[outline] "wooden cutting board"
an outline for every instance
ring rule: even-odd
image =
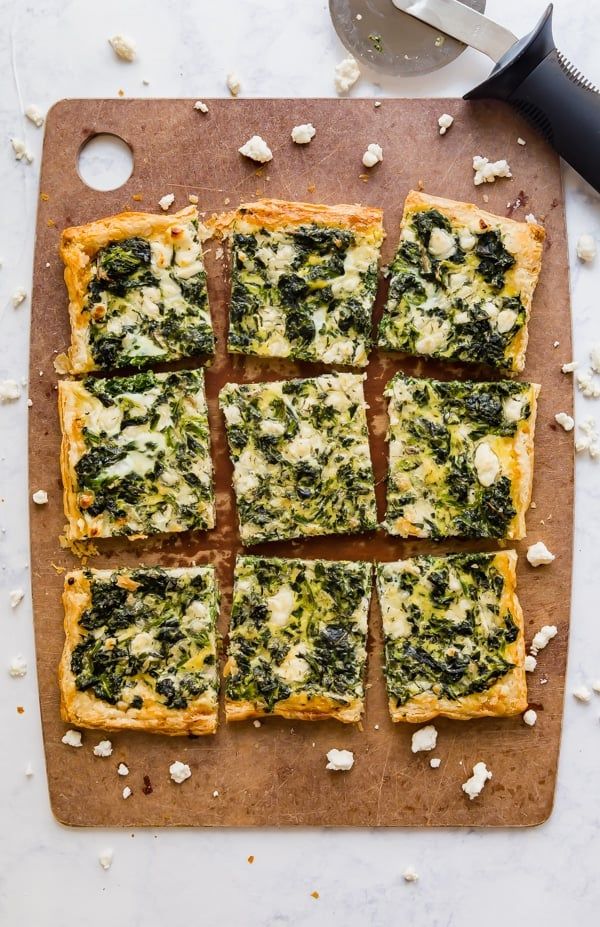
[[[555,412],[572,410],[572,383],[559,369],[571,357],[568,263],[558,158],[512,112],[495,103],[448,100],[387,100],[377,109],[370,100],[241,100],[208,100],[208,115],[195,111],[191,100],[128,100],[62,101],[48,114],[42,164],[33,293],[31,349],[30,490],[47,489],[48,506],[31,506],[32,575],[39,685],[51,805],[58,820],[73,825],[532,825],[544,821],[551,812],[558,758],[569,620],[572,542],[573,467],[572,438],[554,423]],[[529,211],[544,220],[548,235],[541,278],[535,297],[525,377],[543,384],[536,440],[535,509],[528,514],[529,543],[542,538],[557,555],[554,565],[534,570],[525,563],[526,543],[520,543],[519,592],[526,618],[527,641],[541,625],[556,623],[560,634],[539,657],[538,671],[529,675],[530,702],[539,715],[533,730],[520,720],[436,721],[441,768],[432,770],[428,754],[411,755],[412,726],[392,725],[388,717],[381,667],[380,615],[374,598],[370,618],[367,710],[362,730],[332,722],[287,722],[268,718],[258,730],[250,722],[221,728],[215,737],[188,739],[124,733],[112,735],[114,754],[107,760],[92,756],[101,732],[85,732],[83,750],[63,746],[56,673],[63,641],[60,568],[75,568],[79,561],[57,541],[63,529],[54,356],[68,345],[67,300],[57,248],[61,228],[127,209],[157,210],[160,196],[175,193],[174,209],[187,205],[189,193],[199,195],[201,210],[218,211],[259,195],[336,204],[355,201],[384,207],[387,233],[383,261],[392,259],[405,194],[421,183],[427,192],[476,203],[522,220]],[[162,539],[105,542],[90,564],[99,567],[145,564],[179,565],[213,562],[218,570],[222,593],[221,633],[227,632],[233,562],[239,546],[223,425],[217,407],[217,390],[227,381],[252,381],[318,373],[319,366],[228,357],[224,351],[228,288],[224,260],[217,260],[213,243],[207,253],[211,306],[220,348],[207,376],[219,522],[215,532]],[[435,550],[495,549],[492,542],[404,542],[379,532],[366,537],[345,537],[261,546],[264,554],[389,560]],[[384,386],[396,370],[443,377],[470,376],[468,371],[428,362],[383,358],[374,352],[366,385],[380,518],[383,514],[386,464]],[[77,172],[77,153],[86,139],[105,131],[125,138],[134,152],[134,173],[116,192],[97,192],[84,185]],[[509,159],[515,178],[474,188],[471,161],[474,154]],[[261,169],[238,154],[237,148],[257,132],[272,146],[274,160]],[[477,801],[470,801],[460,788],[480,759],[486,762],[494,775]],[[353,749],[357,762],[349,774],[325,772],[325,753],[332,747]],[[310,146],[295,146],[289,137],[293,125],[310,121],[318,131]],[[367,173],[360,160],[369,142],[383,145],[384,162]],[[176,759],[190,764],[193,777],[179,787],[170,781],[168,767]],[[443,138],[438,135],[437,118],[444,111],[455,115],[455,124]],[[126,781],[115,772],[120,761],[130,766]],[[376,312],[380,316],[386,287],[382,281]],[[125,783],[134,790],[127,802],[120,796]]]

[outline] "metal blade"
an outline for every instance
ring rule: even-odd
[[[517,37],[502,26],[463,4],[458,0],[392,0],[394,6],[446,34],[479,50],[497,63],[517,41]]]

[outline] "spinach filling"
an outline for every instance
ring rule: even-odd
[[[126,709],[140,709],[149,703],[157,702],[173,709],[185,709],[191,701],[205,693],[216,700],[217,678],[216,653],[216,623],[218,600],[213,567],[173,570],[158,568],[111,572],[85,571],[84,576],[90,582],[91,603],[79,620],[81,636],[71,655],[71,668],[77,690],[89,692],[110,705],[121,705]]]
[[[377,570],[377,583],[384,621],[385,647],[385,671],[388,694],[397,707],[422,693],[432,692],[439,698],[454,700],[486,690],[516,665],[506,657],[506,648],[518,638],[519,630],[508,608],[500,609],[505,579],[495,563],[496,554],[472,554],[443,557],[423,556],[397,564],[379,564]]]
[[[226,693],[230,701],[252,701],[268,712],[273,712],[279,704],[298,692],[310,698],[325,696],[342,706],[364,697],[364,674],[366,659],[366,633],[372,570],[370,564],[358,562],[336,562],[270,559],[246,556],[239,557],[236,563],[228,657],[231,670],[227,678]]]

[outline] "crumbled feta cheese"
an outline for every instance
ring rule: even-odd
[[[356,83],[360,76],[360,70],[357,61],[352,57],[348,57],[335,66],[335,74],[334,81],[336,92],[341,95],[348,92],[352,86]]]
[[[532,213],[528,213],[525,217],[525,221],[529,224],[539,224],[537,219],[535,215]]]
[[[453,235],[444,229],[435,226],[431,231],[429,239],[428,250],[431,255],[439,260],[446,260],[452,256],[456,251],[456,242]]]
[[[82,736],[81,732],[70,729],[63,735],[62,739],[62,743],[71,747],[76,748],[82,747]]]
[[[326,756],[328,761],[326,767],[327,770],[342,771],[348,771],[354,766],[354,754],[350,751],[344,749],[340,750],[334,748],[334,749],[329,750]]]
[[[35,104],[31,104],[26,107],[25,112],[26,117],[37,127],[40,128],[44,123],[44,116]]]
[[[575,424],[574,420],[571,416],[564,412],[560,412],[555,415],[555,419],[558,424],[566,431],[572,431]]]
[[[113,860],[114,852],[111,848],[106,848],[100,852],[99,857],[99,862],[101,866],[104,870],[108,870],[111,866]]]
[[[9,591],[9,600],[11,608],[16,608],[24,598],[24,592],[21,588]]]
[[[419,878],[418,874],[415,869],[411,865],[405,869],[403,873],[403,877],[406,882],[416,882]]]
[[[260,728],[261,726],[261,722],[259,719],[255,719],[253,722],[253,726],[256,728]]]
[[[537,718],[537,713],[533,709],[529,709],[525,711],[522,717],[525,724],[532,727],[536,724]]]
[[[2,380],[0,383],[0,403],[5,403],[17,400],[21,394],[21,390],[19,384],[13,380]]]
[[[191,776],[191,771],[190,766],[179,761],[175,761],[169,768],[170,776],[173,781],[178,784],[182,783]]]
[[[215,789],[212,794],[212,797],[215,798],[219,797],[220,794],[218,790]]]
[[[34,773],[33,768],[31,762],[29,762],[26,767],[25,770],[25,776],[29,778],[33,777]]]
[[[24,302],[27,297],[27,291],[22,287],[18,287],[14,292],[12,298],[13,306],[16,308]]]
[[[564,363],[561,367],[563,374],[573,373],[579,366],[579,362],[575,360],[567,363]],[[558,342],[556,344],[558,347]]]
[[[129,798],[132,794],[132,789],[128,786],[127,786],[123,789],[122,796],[124,800],[125,800]]]
[[[474,457],[475,468],[477,473],[478,480],[482,486],[487,487],[491,486],[496,479],[500,470],[500,463],[499,459],[487,442],[481,442],[476,449]]]
[[[437,729],[432,725],[427,725],[413,733],[411,747],[413,753],[425,751],[429,751],[435,748],[437,741]]]
[[[592,688],[593,690],[596,694],[600,694],[600,679],[596,679],[592,684]]]
[[[558,633],[557,627],[553,625],[545,625],[535,634],[531,644],[530,651],[533,656],[537,656],[540,650],[543,650],[548,644]]]
[[[374,107],[377,108],[381,107],[381,105],[382,105],[380,101],[375,101],[374,103]]]
[[[32,498],[33,502],[38,505],[45,505],[48,501],[48,493],[44,490],[38,490],[32,494]]]
[[[164,195],[159,199],[158,204],[163,211],[167,211],[171,206],[175,200],[175,196],[172,192]]]
[[[273,156],[271,151],[266,142],[259,135],[254,135],[241,147],[238,150],[242,155],[260,163],[265,163],[271,160]]]
[[[449,114],[445,113],[438,118],[439,134],[444,135],[454,122],[454,117]]]
[[[505,158],[491,163],[489,159],[478,155],[473,158],[474,184],[478,185],[495,182],[495,178],[511,178],[512,174],[508,163]]]
[[[470,800],[474,799],[480,794],[484,787],[487,780],[492,778],[492,774],[484,762],[477,762],[473,768],[473,774],[466,782],[462,784],[462,790],[469,796]]]
[[[118,775],[121,776],[127,776],[129,773],[129,769],[127,765],[123,763],[120,763],[117,769]]]
[[[579,259],[583,262],[588,263],[594,261],[597,251],[595,238],[590,234],[583,234],[578,237],[576,248],[576,252]]]
[[[596,343],[592,345],[589,355],[592,370],[596,373],[600,375],[600,343]]]
[[[383,160],[383,151],[380,145],[376,143],[372,143],[368,145],[366,150],[362,157],[362,162],[364,166],[370,168]]]
[[[34,159],[32,154],[28,150],[24,141],[21,139],[15,137],[11,137],[10,141],[14,152],[15,159],[19,161],[24,161],[30,165]]]
[[[429,763],[431,768],[439,768],[441,764],[441,759],[436,757],[430,759]]]
[[[537,665],[537,661],[535,656],[531,655],[526,655],[524,663],[524,668],[526,672],[534,672]]]
[[[580,685],[574,689],[572,693],[575,699],[583,703],[588,703],[591,699],[591,693],[589,689],[584,685]]]
[[[240,80],[236,74],[231,71],[227,76],[226,80],[226,84],[232,97],[237,97],[240,92],[241,88],[241,84]]]
[[[119,59],[128,62],[133,62],[136,57],[136,49],[134,43],[123,36],[124,35],[117,34],[108,40],[114,52]]]
[[[95,756],[104,758],[109,757],[112,755],[113,750],[111,741],[107,740],[103,740],[93,747],[93,752]]]
[[[204,114],[208,113],[208,106],[202,101],[199,100],[194,103],[194,109]]]
[[[530,545],[527,550],[527,560],[533,567],[537,567],[541,565],[546,565],[552,563],[555,559],[555,555],[551,553],[542,541],[539,541],[534,544]]]
[[[27,663],[21,655],[17,655],[11,659],[8,672],[14,678],[22,678],[26,676],[28,667],[27,668]]]
[[[526,144],[526,140],[521,137],[518,137],[517,139],[517,143],[522,146],[525,146]]]
[[[593,418],[587,418],[578,427],[583,434],[575,440],[575,451],[580,452],[587,450],[591,459],[597,459],[600,455],[600,437],[597,430],[596,424]]]
[[[309,124],[301,124],[293,127],[291,135],[293,141],[297,144],[308,144],[316,134],[316,130],[312,124],[308,123]]]
[[[199,201],[199,199],[198,195],[193,194],[189,194],[188,197],[188,201],[190,204],[197,205]]]
[[[594,377],[593,372],[590,368],[589,370],[577,372],[575,377],[577,386],[580,391],[587,398],[596,398],[600,397],[600,384]]]
[[[553,343],[553,348],[557,348],[560,344],[561,343],[557,340],[556,339]],[[565,372],[564,370],[563,372]]]

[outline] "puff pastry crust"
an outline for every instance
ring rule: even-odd
[[[545,230],[540,226],[494,215],[474,205],[411,191],[406,199],[402,221],[400,246],[392,264],[389,297],[379,331],[379,346],[411,354],[481,363],[514,372],[523,370],[528,337],[527,325],[534,291],[540,274]]]
[[[100,728],[107,731],[132,730],[173,735],[214,733],[217,727],[218,693],[216,620],[218,612],[218,593],[213,566],[175,569],[99,570],[74,571],[66,576],[63,595],[65,642],[59,668],[61,715],[64,721],[85,728]],[[111,660],[102,659],[110,653]]]
[[[377,587],[383,622],[389,709],[393,721],[419,723],[441,716],[461,720],[490,716],[513,716],[525,711],[527,704],[523,616],[516,592],[516,551],[509,550],[490,554],[458,554],[445,557],[423,556],[397,562],[377,565]]]

